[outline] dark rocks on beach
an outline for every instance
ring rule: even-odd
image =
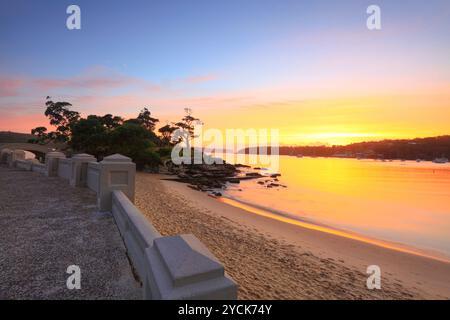
[[[205,164],[181,165],[175,165],[172,163],[167,163],[165,166],[167,169],[168,174],[174,175],[178,176],[174,179],[170,179],[179,182],[188,183],[191,189],[207,192],[215,191],[217,189],[225,189],[228,183],[239,184],[241,180],[252,179],[260,177],[261,175],[257,173],[251,173],[244,176],[240,175],[240,171],[237,167],[250,167],[243,165],[232,165],[227,163],[219,164],[213,164],[209,165]]]
[[[207,192],[214,196],[221,196],[222,194],[216,190],[226,189],[228,183],[238,184],[243,180],[266,178],[266,180],[257,182],[258,184],[263,185],[267,184],[266,187],[270,188],[283,186],[272,181],[279,181],[275,178],[281,175],[279,173],[268,176],[276,179],[269,180],[267,175],[263,175],[258,172],[249,172],[250,166],[240,164],[232,165],[224,162],[223,164],[213,164],[209,165],[205,164],[181,165],[175,165],[171,162],[164,165],[168,174],[174,175],[177,177],[170,180],[187,183],[189,188],[200,191]],[[243,173],[237,168],[248,168]],[[253,169],[261,169],[257,167]]]
[[[233,165],[237,168],[252,168],[248,165],[240,164],[238,164]]]
[[[260,173],[256,172],[251,172],[244,174],[248,177],[262,177],[262,175]]]
[[[281,174],[277,173],[275,174],[271,174],[270,176],[271,178],[275,178],[281,176]]]
[[[281,185],[277,183],[271,183],[267,186],[274,187],[278,187]]]

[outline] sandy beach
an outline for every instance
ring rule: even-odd
[[[136,181],[136,205],[150,220],[155,227],[164,235],[191,233],[198,237],[225,266],[227,272],[239,285],[239,299],[450,299],[450,263],[391,249],[325,232],[310,229],[265,217],[219,201],[203,193],[189,189],[185,184],[164,180],[162,175],[138,173]],[[366,286],[367,275],[366,268],[370,265],[378,265],[381,269],[381,290],[369,290]]]

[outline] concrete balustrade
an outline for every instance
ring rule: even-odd
[[[43,174],[47,173],[46,172],[46,168],[45,164],[37,163],[32,163],[32,171],[35,172]]]
[[[64,153],[54,151],[56,152],[50,152],[46,154],[45,162],[46,166],[46,175],[50,177],[58,176],[58,164],[60,159],[65,159],[66,157]]]
[[[112,207],[112,191],[117,190],[121,190],[134,203],[135,189],[135,183],[136,165],[127,157],[119,154],[115,154],[104,158],[99,164],[100,166],[99,186],[98,193],[98,206],[101,211],[111,211]]]
[[[95,162],[89,162],[87,166],[87,171],[86,176],[87,174],[86,183],[87,187],[93,191],[97,193],[98,193],[99,188],[100,172],[100,167],[99,163]]]
[[[71,158],[71,165],[70,184],[71,186],[80,187],[85,187],[87,184],[87,178],[88,162],[96,162],[97,159],[94,156],[82,153],[84,154],[78,154]]]
[[[112,213],[127,250],[130,261],[142,283],[144,299],[237,299],[237,285],[226,273],[223,266],[205,246],[193,235],[186,235],[162,237],[150,222],[134,205],[136,167],[130,158],[117,154],[106,157],[100,162],[96,162],[95,157],[85,154],[80,154],[68,159],[62,152],[49,152],[46,156],[46,163],[42,164],[34,160],[25,160],[25,152],[21,150],[8,150],[2,149],[0,153],[0,161],[12,167],[41,173],[51,177],[58,176],[69,181],[70,185],[78,187],[87,187],[97,193],[98,209]]]
[[[130,258],[141,280],[146,278],[145,249],[152,246],[155,239],[161,237],[159,233],[150,223],[145,217],[133,204],[123,192],[119,190],[112,191],[112,212],[119,230],[125,243]]]
[[[25,160],[25,151],[23,150],[13,150],[13,151],[8,153],[7,160],[8,165],[11,169],[12,168],[16,166],[16,161],[21,160]]]
[[[12,152],[12,150],[8,148],[5,148],[0,151],[0,163],[8,163],[8,158],[9,156]]]
[[[32,165],[33,163],[29,160],[16,160],[15,166],[16,168],[25,170],[30,171],[32,170]]]
[[[223,300],[237,299],[237,284],[230,278],[226,274],[223,266],[205,246],[193,235],[184,235],[164,237],[155,239],[152,246],[146,249],[145,263],[147,264],[145,270],[147,272],[144,284],[144,298],[155,300],[189,300],[193,299],[197,300],[204,299],[212,300],[216,299]]]
[[[72,159],[61,158],[57,160],[57,176],[63,179],[69,180],[70,181],[71,180],[72,170]]]

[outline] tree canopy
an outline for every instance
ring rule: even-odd
[[[191,116],[191,109],[185,109],[186,114],[180,122],[163,126],[158,130],[159,136],[154,132],[159,119],[154,118],[148,108],[144,107],[136,118],[126,120],[119,116],[108,114],[102,116],[94,115],[89,115],[85,118],[81,117],[80,113],[71,109],[72,104],[65,102],[54,102],[48,96],[45,103],[46,109],[44,113],[49,119],[50,125],[56,129],[50,132],[44,127],[37,127],[30,131],[35,137],[32,142],[43,144],[51,142],[64,142],[71,152],[84,152],[96,156],[99,160],[110,154],[119,153],[132,158],[138,168],[155,167],[161,163],[161,158],[168,157],[173,144],[171,138],[174,131],[179,128],[185,129],[193,137],[193,122],[199,120]]]

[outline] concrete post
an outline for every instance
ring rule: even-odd
[[[46,168],[45,174],[50,177],[57,176],[58,174],[58,163],[59,159],[63,158],[67,158],[66,157],[63,152],[59,152],[53,151],[55,152],[50,152],[46,154],[45,160]]]
[[[118,154],[114,154],[103,159],[99,164],[100,169],[99,182],[99,189],[97,194],[98,200],[98,206],[100,211],[111,211],[112,205],[112,190],[121,190],[134,204],[135,188],[135,183],[136,165],[128,157]]]
[[[13,150],[8,158],[8,164],[10,168],[16,167],[15,166],[15,161],[18,160],[25,160],[25,151],[23,150]]]
[[[87,154],[78,154],[74,156],[73,155],[71,165],[72,165],[71,172],[70,181],[70,185],[76,187],[85,187],[87,182],[87,166],[89,162],[96,162],[96,158],[94,156]]]
[[[237,299],[237,284],[225,274],[223,266],[203,244],[194,235],[182,235],[157,238],[153,240],[153,246],[146,249],[147,276],[144,282],[144,299],[161,300],[195,300],[199,299],[216,300],[232,300]]]
[[[0,155],[0,163],[8,163],[8,158],[9,156],[12,152],[12,150],[8,148],[5,148],[1,150]]]

